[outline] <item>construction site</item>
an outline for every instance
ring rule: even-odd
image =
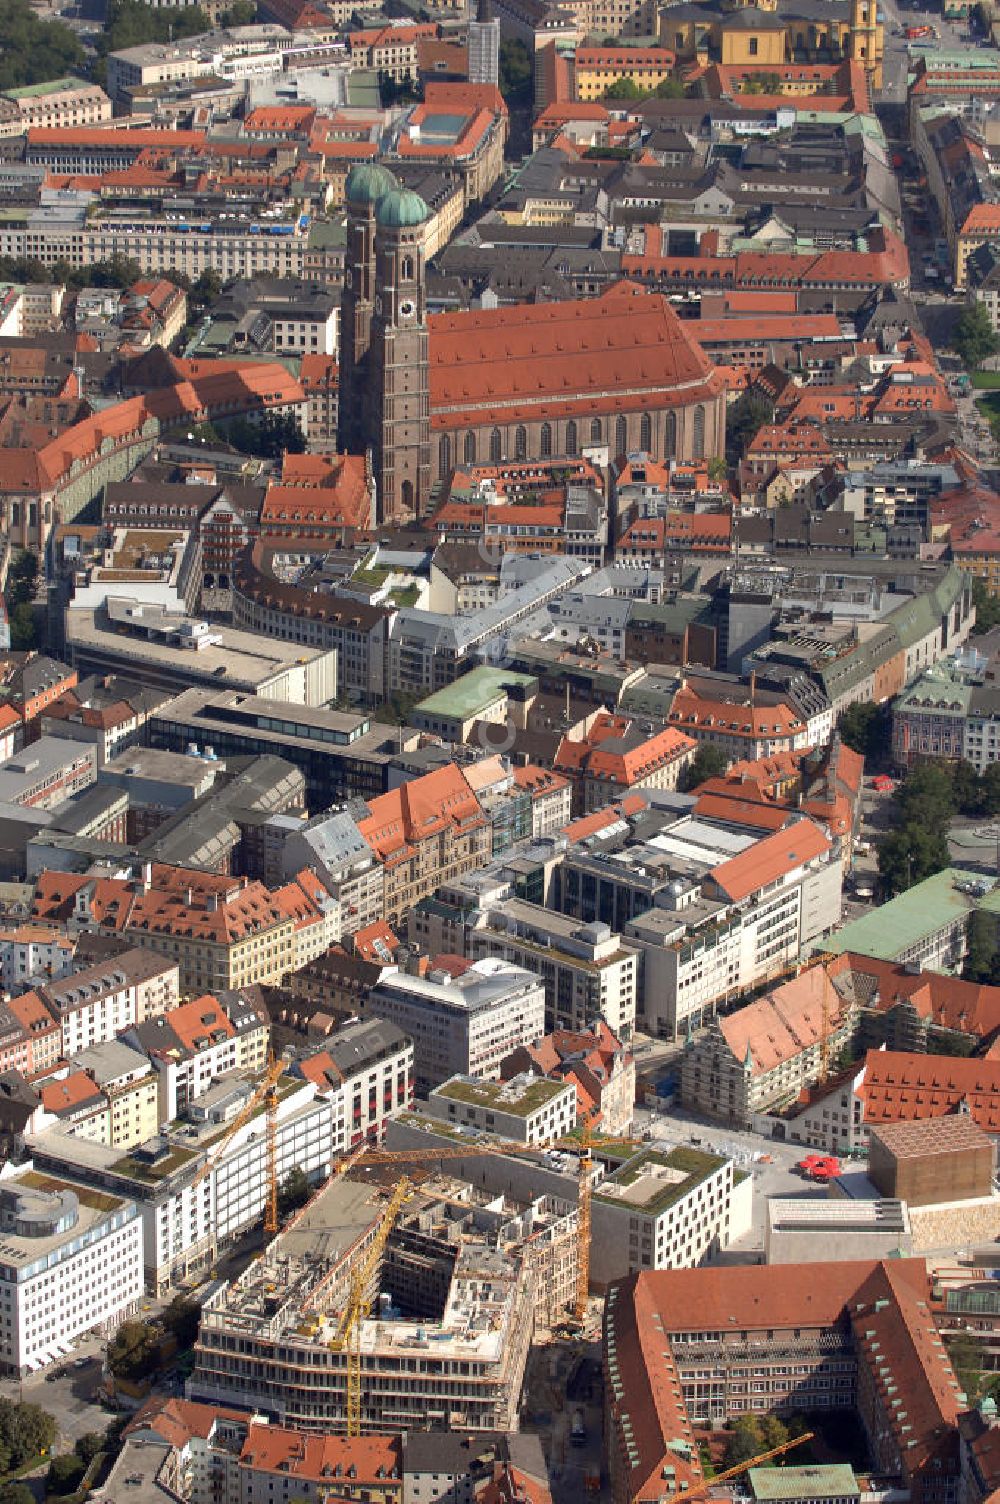
[[[578,1287],[579,1211],[575,1203],[544,1196],[523,1204],[482,1192],[435,1169],[418,1186],[381,1166],[383,1173],[357,1164],[325,1185],[241,1277],[217,1289],[204,1304],[189,1398],[252,1408],[290,1426],[352,1434],[419,1427],[516,1431],[525,1365],[535,1330],[550,1328],[572,1311]]]

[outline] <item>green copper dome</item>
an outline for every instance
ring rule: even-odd
[[[398,188],[397,180],[387,168],[379,164],[369,163],[354,166],[348,174],[345,185],[345,200],[356,205],[368,205],[375,204],[387,194]]]
[[[376,207],[376,219],[379,226],[390,228],[416,227],[424,223],[430,216],[430,211],[424,199],[411,190],[397,187],[381,198]]]

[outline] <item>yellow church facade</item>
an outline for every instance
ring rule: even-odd
[[[730,0],[723,10],[699,1],[695,3],[666,4],[659,11],[659,41],[677,53],[678,61],[718,62],[725,66],[759,69],[762,73],[790,62],[831,62],[856,61],[864,65],[873,89],[881,88],[884,44],[884,31],[875,0],[782,0],[756,0],[753,4]]]

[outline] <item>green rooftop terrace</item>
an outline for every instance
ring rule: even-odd
[[[747,1474],[753,1498],[778,1504],[782,1501],[802,1499],[818,1500],[860,1497],[860,1488],[852,1467],[845,1463],[831,1464],[750,1468]]]
[[[4,96],[13,100],[36,98],[57,94],[89,89],[94,86],[76,77],[68,76],[59,79],[3,90]]]
[[[423,715],[438,716],[463,721],[471,718],[507,691],[518,690],[527,693],[537,682],[533,676],[501,668],[482,666],[468,672],[452,683],[427,697],[416,706],[416,711]]]
[[[455,1078],[435,1089],[434,1094],[436,1098],[452,1101],[518,1117],[526,1117],[547,1104],[566,1090],[566,1083],[553,1081],[542,1078],[534,1079],[520,1090],[514,1091],[515,1083],[506,1083]]]
[[[649,1216],[657,1216],[686,1195],[696,1186],[726,1163],[724,1157],[681,1146],[666,1152],[656,1149],[642,1151],[606,1180],[594,1193],[594,1200],[618,1207],[630,1207]]]
[[[110,1166],[111,1173],[122,1175],[149,1184],[155,1184],[168,1178],[173,1174],[191,1164],[197,1157],[196,1152],[179,1146],[171,1145],[167,1154],[154,1162],[136,1159],[133,1154],[127,1154]]]
[[[34,1170],[27,1170],[6,1183],[15,1186],[19,1185],[46,1193],[56,1193],[68,1189],[75,1194],[80,1204],[96,1212],[112,1212],[123,1204],[122,1198],[79,1184],[66,1182]]]

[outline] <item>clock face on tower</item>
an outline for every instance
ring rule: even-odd
[[[409,299],[403,299],[400,304],[400,314],[405,317],[412,316],[415,311],[415,305],[413,301]]]

